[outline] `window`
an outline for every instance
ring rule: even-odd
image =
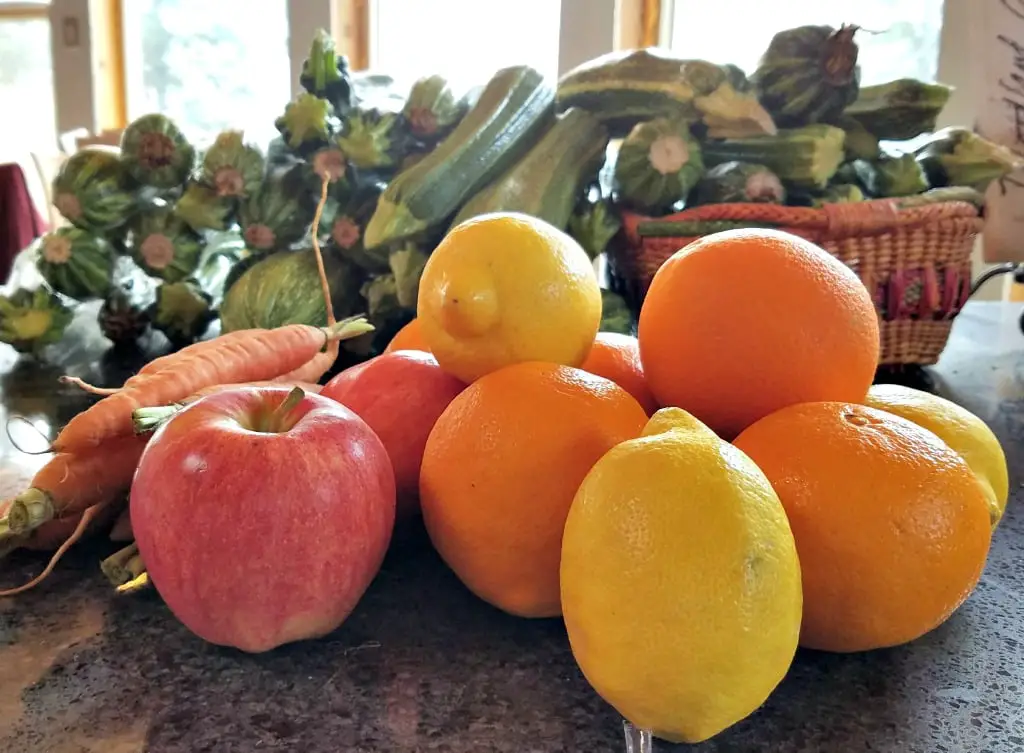
[[[671,48],[687,57],[702,58],[718,63],[734,63],[749,73],[755,70],[761,55],[775,33],[781,30],[807,24],[825,24],[837,27],[843,23],[855,23],[863,29],[855,36],[860,49],[860,62],[863,84],[884,83],[902,76],[935,81],[943,16],[943,0],[859,0],[855,3],[838,0],[787,0],[781,3],[756,3],[749,0],[717,0],[713,4],[695,0],[674,0],[668,26]]]
[[[0,142],[3,146],[0,160],[23,156],[9,153],[11,149],[41,151],[52,148],[57,144],[55,117],[53,65],[51,55],[50,28],[47,3],[12,3],[7,0],[0,0],[0,112],[5,113],[0,119]]]
[[[513,4],[474,0],[377,0],[371,7],[370,63],[372,68],[407,84],[424,75],[439,74],[447,77],[454,91],[464,91],[475,85],[486,83],[494,72],[503,67],[526,63],[553,80],[557,75],[560,27],[561,2],[554,0],[518,0]]]
[[[122,0],[124,32],[127,112],[129,120],[149,112],[161,112],[171,117],[196,144],[207,144],[222,128],[244,128],[248,137],[264,143],[274,135],[274,121],[291,97],[286,0],[249,0],[245,3],[193,0]]]

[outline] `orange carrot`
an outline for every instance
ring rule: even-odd
[[[51,458],[34,476],[31,487],[14,498],[0,516],[0,542],[35,548],[63,541],[40,576],[20,587],[0,592],[0,597],[13,595],[32,588],[49,574],[66,551],[92,527],[114,512],[128,491],[147,438],[130,435],[106,443],[102,451],[79,454],[60,453]]]

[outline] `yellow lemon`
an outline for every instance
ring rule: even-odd
[[[666,740],[691,743],[706,740],[756,711],[789,670],[798,643],[802,610],[801,574],[794,540],[783,506],[764,474],[748,457],[680,408],[665,408],[653,415],[641,437],[616,445],[594,465],[575,496],[564,530],[560,568],[562,609],[573,653],[589,684],[626,719]]]
[[[527,361],[540,361],[577,367],[586,359],[601,321],[601,293],[591,261],[578,243],[565,233],[540,219],[517,213],[495,213],[473,218],[455,227],[431,254],[420,279],[417,313],[424,339],[442,368],[467,383],[504,366]]]
[[[985,494],[993,530],[997,526],[1005,510],[1009,492],[1008,472],[1005,455],[999,441],[985,422],[961,406],[941,397],[900,385],[884,384],[870,387],[865,405],[900,416],[932,432],[963,458],[979,480]]]

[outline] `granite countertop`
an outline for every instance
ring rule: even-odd
[[[444,751],[448,753],[531,752],[611,753],[625,750],[620,718],[589,689],[573,660],[559,620],[523,620],[504,615],[471,596],[434,555],[423,534],[414,532],[395,545],[378,577],[350,619],[330,637],[253,656],[204,644],[179,625],[154,593],[116,597],[98,569],[98,560],[117,546],[100,540],[77,548],[40,589],[0,603],[0,750],[22,753],[168,753],[286,751],[301,753]],[[846,657],[800,650],[788,677],[758,713],[709,742],[686,748],[655,742],[655,751],[811,753],[1014,753],[1024,750],[1024,504],[1024,339],[1018,326],[1020,305],[971,302],[959,318],[942,361],[930,371],[938,390],[984,417],[1001,436],[1010,462],[1012,500],[994,541],[985,575],[975,594],[945,625],[911,645]],[[15,361],[8,348],[0,352],[1,410],[62,423],[84,404],[74,393],[53,384],[62,369],[114,382],[135,368],[130,359],[107,354],[99,365],[83,366],[96,341],[83,336],[82,346],[51,369]],[[33,464],[0,438],[0,488],[19,484]],[[14,586],[40,571],[43,559],[19,552],[4,563],[0,584]]]

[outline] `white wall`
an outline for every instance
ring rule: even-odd
[[[62,133],[84,127],[94,132],[97,117],[93,72],[96,64],[92,49],[90,29],[90,0],[52,0],[50,15],[52,26],[51,41],[54,71],[57,132]],[[77,45],[69,46],[65,37],[65,29],[74,32],[77,28]]]

